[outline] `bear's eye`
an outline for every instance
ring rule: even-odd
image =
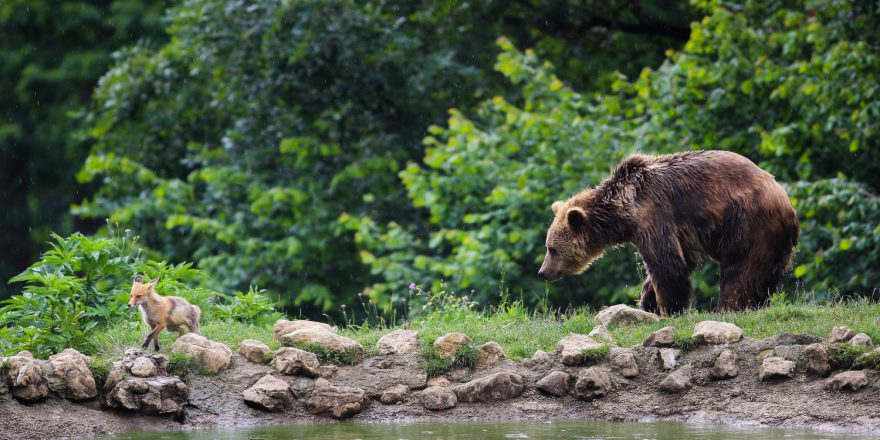
[[[554,248],[549,248],[548,246],[548,250],[551,255],[555,255],[557,254],[557,250]]]

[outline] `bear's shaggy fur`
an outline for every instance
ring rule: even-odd
[[[777,287],[790,264],[799,233],[798,219],[786,192],[773,177],[743,156],[727,151],[696,151],[659,156],[633,155],[621,162],[607,179],[592,189],[586,189],[567,200],[553,203],[552,208],[555,218],[547,233],[547,253],[538,275],[552,281],[566,275],[581,273],[608,248],[632,241],[644,261],[648,276],[643,285],[640,305],[642,309],[666,315],[681,313],[689,307],[692,295],[689,275],[706,256],[719,262],[721,274],[720,296],[716,310],[725,311],[762,307]]]

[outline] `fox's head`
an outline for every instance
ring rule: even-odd
[[[154,290],[154,289],[159,278],[158,277],[147,283],[143,283],[143,279],[141,275],[137,275],[134,279],[130,295],[130,299],[128,303],[128,307],[134,307],[138,306],[148,299]]]

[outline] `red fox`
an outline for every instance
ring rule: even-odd
[[[191,304],[183,298],[171,296],[162,296],[156,293],[155,288],[158,278],[154,279],[148,283],[143,283],[142,275],[137,275],[134,279],[128,307],[139,307],[144,322],[150,327],[151,331],[143,343],[142,348],[147,349],[152,338],[154,345],[154,350],[159,351],[158,334],[165,328],[183,335],[183,326],[187,326],[192,333],[200,334],[200,323],[201,311],[199,307]]]

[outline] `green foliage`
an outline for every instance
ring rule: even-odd
[[[420,353],[425,361],[425,367],[427,372],[430,377],[441,375],[455,368],[475,368],[479,354],[479,350],[471,344],[463,345],[457,349],[454,357],[450,359],[439,355],[431,343],[423,343]]]
[[[225,303],[217,304],[210,310],[214,319],[225,320],[234,320],[261,325],[272,325],[276,320],[280,319],[283,315],[275,310],[274,306],[275,302],[266,295],[266,291],[251,286],[247,293],[237,292],[234,295],[227,297]]]
[[[168,357],[168,362],[167,369],[170,374],[182,377],[188,375],[192,368],[194,363],[194,357],[188,354],[179,352],[175,353],[170,353]]]
[[[692,332],[693,327],[685,328],[687,327],[675,327],[675,331],[673,335],[673,339],[672,346],[679,349],[683,354],[696,346]]]
[[[605,359],[608,355],[610,351],[610,346],[607,344],[601,344],[600,346],[592,348],[586,348],[581,351],[581,355],[583,356],[585,362],[590,363],[595,363]]]
[[[316,355],[319,361],[323,364],[327,363],[337,365],[354,365],[358,360],[358,352],[351,350],[340,352],[329,350],[318,344],[312,343],[297,343],[292,345],[294,347],[298,349],[310,352]]]
[[[112,362],[107,359],[99,357],[92,357],[88,364],[91,373],[99,389],[103,386],[112,368]]]

